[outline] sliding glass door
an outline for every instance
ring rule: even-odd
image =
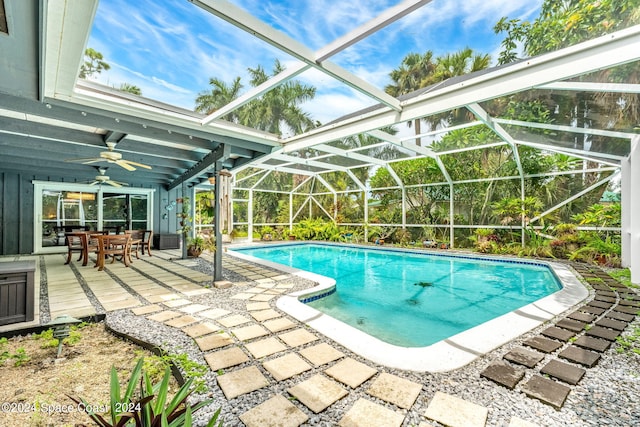
[[[153,190],[145,189],[98,187],[81,184],[70,184],[34,181],[34,252],[39,253],[57,252],[65,249],[64,232],[78,230],[108,230],[113,233],[119,233],[127,229],[151,229]]]

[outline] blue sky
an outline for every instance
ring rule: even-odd
[[[295,63],[294,59],[263,42],[213,16],[186,0],[100,0],[88,46],[100,51],[112,68],[96,78],[99,82],[118,87],[123,81],[140,87],[145,97],[193,110],[196,95],[209,88],[209,77],[217,77],[229,83],[237,76],[241,76],[246,90],[250,88],[246,68],[260,65],[270,71],[276,58],[286,65]],[[467,46],[496,58],[502,37],[494,34],[492,28],[500,17],[534,19],[538,14],[542,0],[435,0],[406,17],[330,59],[342,67],[382,89],[389,82],[388,73],[398,66],[406,53],[432,51],[437,55],[454,52]],[[348,2],[333,0],[234,0],[235,4],[315,51],[401,1],[399,0],[372,0]],[[302,107],[316,119],[324,123],[374,103],[369,99],[314,69],[299,76],[300,80],[317,88],[316,99]]]

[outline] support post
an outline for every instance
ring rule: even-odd
[[[220,171],[222,168],[221,162],[216,162],[214,167],[216,182],[215,189],[214,222],[216,249],[214,255],[214,282],[221,281],[222,279],[222,253],[223,249],[222,244],[222,231],[220,225],[221,219],[221,189],[222,185],[220,185],[221,181]]]
[[[449,215],[450,239],[450,248],[454,249],[455,245],[455,230],[454,228],[455,222],[454,207],[455,209],[454,196],[454,185],[451,181],[449,184],[450,194],[450,211]]]
[[[187,259],[187,241],[188,237],[187,234],[183,230],[182,235],[182,259]],[[186,202],[185,198],[187,198],[187,192],[188,188],[186,182],[183,180],[181,188],[182,192],[183,204],[182,209]],[[188,218],[182,218],[183,223],[182,227],[187,226],[187,223],[190,222]],[[193,214],[193,211],[190,212]]]
[[[249,189],[249,195],[247,211],[248,219],[248,241],[250,244],[253,240],[254,227],[253,212],[253,208],[254,192],[252,188],[250,191]]]
[[[634,185],[640,185],[640,136],[635,136],[631,142],[631,148],[629,156],[622,163],[621,201],[622,205],[622,265],[630,268],[631,274],[631,282],[634,284],[640,284],[640,198],[633,196],[632,189]]]

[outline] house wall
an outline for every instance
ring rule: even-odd
[[[17,173],[0,170],[0,255],[32,254],[34,250],[34,237],[33,233],[34,221],[34,188],[32,181],[36,180],[40,181],[63,182],[62,178],[50,176]],[[163,186],[157,185],[153,185],[143,188],[151,188],[155,190],[153,198],[152,213],[153,233],[175,233],[177,229],[176,209],[168,211],[165,208],[170,202],[182,196],[181,186],[167,192]],[[167,214],[164,220],[163,213]]]

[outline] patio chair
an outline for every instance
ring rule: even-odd
[[[97,265],[99,272],[104,269],[106,258],[111,257],[112,259],[111,263],[113,264],[119,256],[127,268],[129,265],[130,235],[126,234],[121,235],[97,235],[99,244],[98,247],[98,260]]]
[[[143,236],[140,245],[143,256],[145,253],[145,247],[147,250],[147,254],[152,257],[151,251],[151,247],[153,239],[153,231],[151,230],[143,230]]]
[[[135,250],[135,255],[138,260],[139,258],[139,248],[142,243],[144,235],[144,230],[125,230],[125,235],[130,236],[129,248],[128,250],[129,262],[132,262],[131,253]]]
[[[80,255],[77,261],[79,261],[83,259],[85,251],[85,245],[83,238],[86,239],[86,234],[82,232],[65,232],[65,239],[68,249],[67,257],[65,265],[69,264],[72,258],[73,252],[79,252]]]

